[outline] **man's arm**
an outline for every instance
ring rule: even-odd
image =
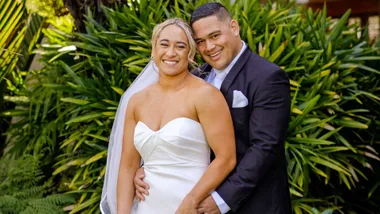
[[[252,111],[250,116],[249,129],[249,142],[250,146],[242,160],[238,164],[235,171],[225,180],[223,184],[218,187],[217,192],[234,212],[239,208],[246,197],[248,197],[253,190],[265,175],[267,170],[273,165],[278,157],[284,155],[278,153],[283,152],[284,137],[288,126],[290,111],[290,94],[289,81],[285,72],[280,70],[271,73],[259,86],[254,96]]]

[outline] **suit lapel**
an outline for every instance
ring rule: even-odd
[[[226,98],[227,96],[227,92],[231,85],[234,81],[239,72],[240,72],[251,56],[252,54],[252,52],[248,46],[247,46],[243,53],[242,53],[240,57],[230,71],[223,82],[220,90],[224,95]]]

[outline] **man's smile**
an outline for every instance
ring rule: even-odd
[[[210,59],[214,61],[219,59],[222,51],[218,51],[218,52],[211,54],[209,54],[209,57],[212,58]]]

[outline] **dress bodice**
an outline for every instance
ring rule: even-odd
[[[134,144],[144,161],[145,182],[149,184],[149,195],[145,196],[145,201],[139,202],[135,201],[131,214],[174,214],[184,197],[189,193],[205,172],[210,162],[210,149],[207,143],[203,128],[199,122],[184,117],[180,117],[169,122],[158,131],[151,130],[147,125],[142,122],[136,124],[134,135]]]
[[[190,164],[191,166],[200,165],[200,166],[209,165],[210,159],[210,149],[207,143],[205,135],[201,125],[199,122],[184,117],[180,117],[170,121],[159,130],[155,131],[151,130],[147,125],[140,121],[136,126],[134,136],[134,143],[142,158],[145,166],[164,165],[170,166],[171,165],[180,165],[185,166]]]

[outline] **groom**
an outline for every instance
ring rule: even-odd
[[[207,63],[201,67],[201,71],[194,73],[220,89],[228,103],[233,120],[236,139],[237,163],[236,167],[226,180],[207,198],[198,206],[198,213],[224,213],[255,214],[291,214],[289,189],[288,185],[284,143],[284,139],[288,124],[290,112],[290,96],[289,81],[286,74],[281,68],[253,53],[247,45],[240,38],[238,21],[232,19],[225,7],[218,3],[208,3],[199,7],[192,13],[190,23],[194,31],[198,51]],[[144,175],[138,173],[135,178],[137,197],[143,199],[142,192],[147,193],[143,188],[147,185],[142,180]]]

